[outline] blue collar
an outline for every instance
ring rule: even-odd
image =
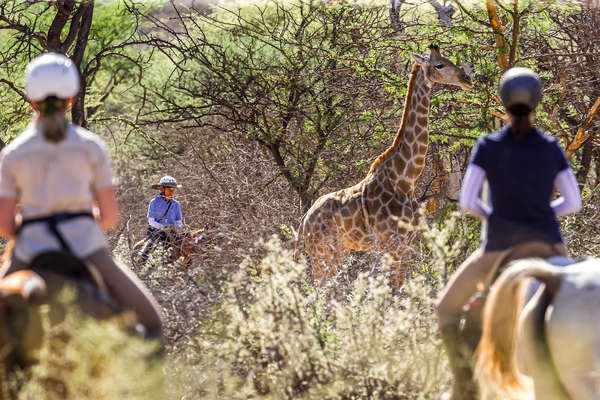
[[[509,140],[512,142],[517,143],[522,143],[530,141],[531,139],[536,137],[539,136],[539,131],[534,127],[532,127],[530,131],[524,136],[523,140],[519,141],[517,141],[512,137],[510,129],[510,126],[506,125],[500,130],[500,134],[501,138]]]
[[[173,200],[171,199],[167,199],[161,194],[160,194],[156,197],[161,199],[167,204],[168,204],[170,200]]]

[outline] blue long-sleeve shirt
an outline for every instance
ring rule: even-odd
[[[175,199],[170,199],[168,203],[160,194],[150,202],[147,216],[150,224],[154,226],[153,222],[158,224],[162,227],[167,227],[182,226],[182,217],[180,205]]]

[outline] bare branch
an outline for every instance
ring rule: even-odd
[[[583,124],[579,128],[575,137],[569,145],[566,150],[567,157],[570,158],[586,141],[590,139],[592,133],[588,133],[587,130],[589,127],[600,106],[600,97],[598,97],[588,112],[588,114]]]
[[[448,26],[452,26],[452,17],[456,10],[453,8],[451,3],[447,5],[442,5],[436,0],[429,0],[429,3],[434,7],[438,14],[438,18],[444,25]]]
[[[509,67],[507,55],[507,46],[504,37],[504,31],[499,21],[498,15],[495,8],[494,0],[486,0],[486,6],[490,23],[493,29],[496,38],[497,60],[498,64],[503,70],[507,70]]]

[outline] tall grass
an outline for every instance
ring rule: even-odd
[[[308,280],[306,260],[294,261],[294,254],[276,237],[258,244],[263,256],[248,257],[223,285],[216,302],[212,303],[194,334],[187,334],[180,343],[173,339],[169,345],[170,353],[165,364],[155,357],[156,345],[132,335],[119,320],[99,322],[85,318],[71,307],[62,323],[47,328],[46,340],[38,356],[40,362],[28,370],[13,374],[9,382],[18,399],[250,399],[435,399],[450,383],[450,376],[438,335],[433,303],[450,268],[466,255],[461,252],[465,243],[457,215],[453,214],[437,226],[429,226],[423,217],[420,229],[419,258],[412,260],[412,274],[399,295],[393,295],[389,283],[390,261],[384,257],[381,263],[367,257],[366,265],[350,266],[359,269],[355,279],[348,281],[344,270],[324,287],[316,287]],[[159,279],[168,271],[149,266]],[[64,302],[69,308],[74,296],[66,292]]]
[[[191,398],[264,399],[434,399],[448,385],[450,377],[438,335],[433,303],[447,265],[463,255],[458,254],[464,240],[453,234],[457,218],[454,214],[438,229],[423,225],[423,244],[430,249],[426,273],[416,270],[404,287],[401,295],[393,296],[388,283],[389,261],[384,258],[381,266],[373,266],[379,273],[360,272],[343,297],[339,296],[339,279],[333,279],[325,287],[315,288],[307,278],[305,261],[295,262],[292,253],[275,237],[261,244],[268,254],[258,262],[247,259],[227,284],[221,307],[199,330],[192,345],[176,358],[178,363],[173,372],[185,370],[187,384],[174,391],[189,394]]]
[[[98,321],[82,315],[73,303],[75,296],[74,287],[60,293],[59,302],[64,308],[64,320],[56,324],[56,310],[52,311],[49,305],[42,305],[39,310],[44,331],[41,349],[28,356],[39,360],[36,364],[24,370],[18,370],[11,373],[6,381],[2,382],[3,388],[11,391],[16,399],[56,400],[77,399],[106,399],[157,400],[165,398],[163,387],[163,363],[158,353],[159,345],[156,341],[144,340],[132,331],[124,318],[116,317],[112,320]]]

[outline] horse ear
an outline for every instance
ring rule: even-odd
[[[471,80],[473,79],[473,75],[472,71],[470,67],[467,63],[462,63],[462,68],[465,73]]]

